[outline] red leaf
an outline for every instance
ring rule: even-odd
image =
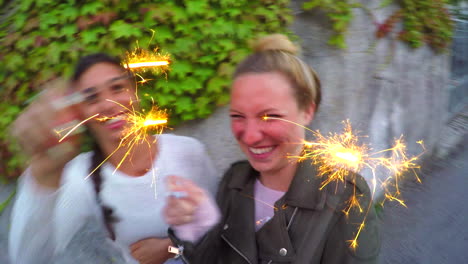
[[[48,43],[47,39],[42,36],[37,36],[35,39],[34,45],[35,47],[39,47],[43,46]]]

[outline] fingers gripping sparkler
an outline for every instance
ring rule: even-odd
[[[416,179],[421,182],[420,178],[417,176],[416,169],[420,168],[416,161],[422,153],[416,156],[410,157],[406,154],[406,145],[402,137],[395,140],[393,146],[387,149],[376,152],[371,152],[370,146],[359,142],[360,136],[353,132],[350,122],[348,120],[343,122],[344,126],[344,130],[341,134],[337,133],[331,133],[326,136],[322,135],[319,131],[314,131],[306,127],[291,121],[280,118],[265,116],[263,120],[273,119],[280,120],[294,124],[304,128],[315,136],[315,142],[303,141],[304,147],[301,156],[288,156],[288,158],[296,158],[298,162],[308,160],[318,166],[318,176],[323,178],[320,188],[321,190],[330,183],[341,184],[346,184],[346,180],[351,176],[351,181],[356,182],[352,172],[357,173],[365,169],[370,169],[372,176],[371,180],[372,184],[371,198],[374,198],[377,186],[377,180],[376,173],[377,169],[383,169],[387,176],[380,184],[384,193],[385,200],[396,201],[406,207],[404,200],[400,196],[400,189],[399,185],[400,179],[405,171],[412,171]],[[372,204],[371,202],[367,208],[363,208],[358,200],[362,195],[357,194],[355,185],[353,185],[353,194],[347,202],[347,207],[342,211],[347,216],[353,208],[364,214],[363,220],[359,225],[358,229],[353,239],[348,241],[351,248],[355,249],[358,245],[358,238],[365,226],[366,218],[371,208]],[[421,145],[424,151],[424,146],[422,141],[416,142]]]

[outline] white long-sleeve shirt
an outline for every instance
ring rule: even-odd
[[[128,263],[138,263],[131,257],[129,248],[131,244],[145,238],[154,237],[167,237],[168,226],[163,219],[163,215],[161,211],[164,206],[167,192],[165,178],[170,175],[177,175],[190,179],[213,194],[217,186],[218,181],[215,170],[202,144],[193,138],[164,134],[158,137],[158,155],[154,162],[153,169],[144,175],[139,177],[129,176],[117,170],[109,163],[105,163],[101,169],[101,173],[103,180],[100,195],[102,203],[112,208],[115,216],[120,220],[114,225],[116,237],[114,244],[121,249]],[[9,241],[9,252],[12,263],[19,264],[44,264],[49,263],[53,256],[64,250],[74,235],[82,226],[87,218],[94,215],[102,219],[101,209],[97,202],[92,180],[87,178],[90,171],[92,152],[87,152],[79,155],[67,164],[62,175],[62,183],[60,189],[52,191],[38,185],[27,169],[20,179],[19,190],[12,213],[11,225]]]

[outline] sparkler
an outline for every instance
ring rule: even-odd
[[[131,70],[136,73],[139,72],[151,71],[156,74],[168,71],[168,66],[170,62],[170,56],[159,53],[157,49],[152,50],[144,49],[137,47],[133,51],[129,52],[127,50],[123,66],[126,68]]]
[[[355,174],[365,169],[369,169],[372,173],[372,189],[371,194],[373,199],[376,191],[377,182],[376,171],[380,169],[387,172],[387,177],[380,183],[383,190],[385,199],[382,204],[387,200],[392,201],[396,201],[406,207],[404,201],[400,196],[399,181],[405,171],[412,171],[416,179],[421,182],[415,170],[420,168],[416,161],[422,153],[416,156],[409,157],[406,153],[406,145],[402,137],[396,139],[392,147],[378,152],[372,152],[371,146],[359,142],[359,138],[358,134],[353,132],[351,125],[349,121],[344,121],[344,129],[343,133],[331,133],[326,136],[322,135],[319,131],[314,131],[306,127],[291,121],[285,119],[265,116],[263,120],[276,119],[291,123],[299,126],[311,132],[315,137],[315,142],[303,141],[304,148],[301,156],[288,156],[288,158],[295,158],[299,161],[309,160],[318,166],[318,177],[324,178],[319,189],[321,190],[331,183],[340,184],[345,184],[347,179],[351,176],[351,181],[355,182]],[[365,226],[365,222],[367,215],[371,209],[372,203],[366,208],[362,208],[359,202],[360,195],[356,194],[355,184],[353,186],[353,194],[347,202],[347,207],[342,211],[345,215],[349,214],[350,210],[354,208],[360,212],[365,214],[362,222],[359,226],[354,239],[348,241],[351,248],[355,249],[358,245],[358,237]],[[424,146],[422,141],[416,142],[421,145],[424,151]],[[390,190],[395,188],[395,192]]]
[[[160,110],[154,106],[151,109],[148,114],[141,113],[132,108],[131,109],[117,102],[107,99],[109,101],[117,104],[127,111],[124,114],[124,116],[95,118],[99,121],[105,121],[114,119],[121,120],[123,119],[127,121],[128,125],[124,130],[121,140],[117,148],[100,164],[90,174],[90,175],[100,166],[105,162],[116,152],[122,147],[126,147],[126,151],[123,157],[115,168],[114,173],[117,171],[130,154],[134,146],[138,144],[145,143],[150,147],[151,143],[148,139],[147,135],[150,131],[157,134],[161,134],[167,123],[167,116],[166,111]]]

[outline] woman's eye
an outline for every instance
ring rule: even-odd
[[[243,117],[242,116],[238,114],[231,114],[230,117],[234,119],[238,119]]]
[[[124,85],[120,84],[115,84],[113,85],[112,85],[111,89],[114,91],[120,91],[124,89],[125,87]]]
[[[93,104],[97,102],[98,98],[97,94],[89,94],[91,95],[87,95],[85,98],[85,102],[89,104]]]
[[[281,118],[282,116],[278,114],[266,114],[265,117],[265,119],[272,118]]]

